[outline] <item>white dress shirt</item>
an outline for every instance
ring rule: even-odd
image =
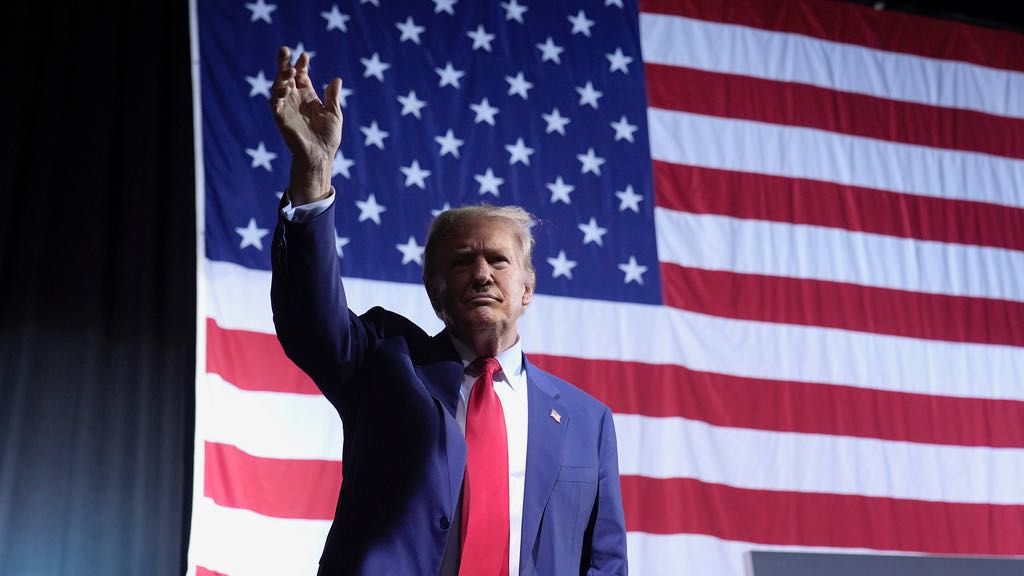
[[[509,492],[508,496],[510,528],[509,555],[509,575],[519,574],[520,547],[525,484],[528,429],[528,390],[521,343],[518,339],[513,346],[498,354],[496,358],[502,370],[494,374],[494,388],[501,404],[506,426],[508,448]],[[456,417],[461,430],[465,434],[467,406],[476,376],[465,373],[460,391]],[[452,336],[451,340],[462,360],[465,368],[478,358],[470,348]]]

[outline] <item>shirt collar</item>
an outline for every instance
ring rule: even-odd
[[[517,338],[516,342],[509,348],[499,353],[496,357],[506,380],[513,389],[516,389],[520,380],[520,376],[524,368],[522,350],[521,339]],[[459,340],[449,330],[448,335],[461,359],[465,368],[478,358],[472,349]]]

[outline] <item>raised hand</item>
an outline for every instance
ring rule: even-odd
[[[302,205],[329,195],[333,158],[340,144],[343,118],[340,109],[341,79],[335,78],[326,88],[323,102],[318,96],[309,76],[309,57],[304,53],[300,55],[295,65],[291,66],[291,54],[287,47],[282,46],[278,51],[277,74],[271,89],[270,105],[276,124],[292,155],[291,178],[288,193],[293,205]]]

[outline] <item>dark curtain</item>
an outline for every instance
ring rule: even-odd
[[[195,339],[195,238],[191,91],[187,1],[127,3],[26,3],[5,19],[2,83],[4,118],[0,204],[0,570],[2,575],[172,575],[184,571],[190,501]]]

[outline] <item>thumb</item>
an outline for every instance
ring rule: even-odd
[[[330,82],[325,91],[325,106],[327,110],[340,117],[340,93],[342,85],[342,82],[340,78],[335,78]]]

